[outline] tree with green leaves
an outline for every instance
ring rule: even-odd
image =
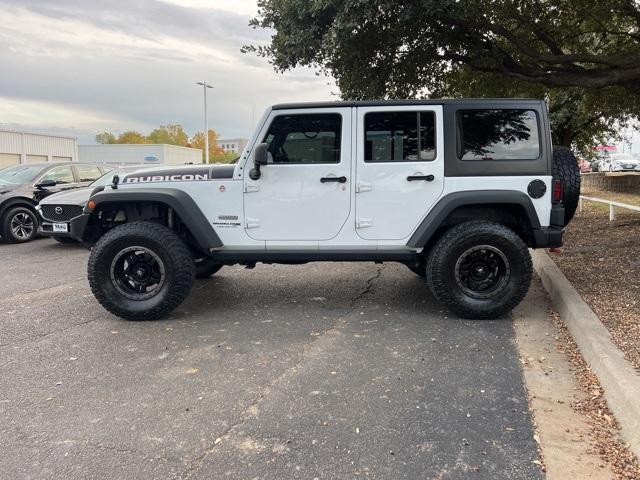
[[[121,144],[146,144],[150,143],[147,138],[147,137],[136,131],[130,130],[122,133],[117,137],[116,143]]]
[[[147,136],[147,140],[151,143],[158,144],[167,144],[181,146],[187,146],[189,142],[189,138],[182,126],[183,125],[175,124],[161,126],[155,129]]]
[[[258,0],[258,16],[250,22],[252,26],[275,30],[268,45],[250,45],[242,48],[268,58],[276,70],[285,71],[298,66],[314,67],[335,79],[342,97],[347,99],[408,98],[431,96],[489,96],[493,94],[546,98],[549,102],[559,143],[566,145],[585,137],[609,134],[617,123],[638,115],[640,108],[640,3],[636,0],[548,0],[414,0],[410,2],[386,0]]]
[[[95,139],[96,143],[103,144],[113,144],[117,143],[117,141],[116,137],[113,133],[104,131],[100,133],[96,134]]]

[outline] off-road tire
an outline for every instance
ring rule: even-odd
[[[132,222],[114,228],[101,237],[92,249],[88,264],[88,277],[91,290],[99,303],[111,313],[127,320],[155,320],[165,316],[183,302],[188,295],[194,281],[195,269],[193,259],[188,247],[178,235],[166,226],[149,222]],[[111,263],[124,248],[139,246],[150,250],[160,258],[165,270],[164,282],[155,295],[150,298],[142,300],[132,300],[118,291],[111,278]]]
[[[527,246],[519,236],[509,228],[497,223],[486,221],[470,221],[456,225],[443,234],[429,253],[426,269],[427,281],[434,296],[453,312],[463,318],[474,319],[491,319],[500,318],[509,313],[527,295],[532,275],[532,264]],[[456,264],[468,250],[479,246],[489,246],[499,250],[505,257],[510,270],[504,287],[489,298],[475,298],[464,291],[456,277]]]
[[[579,202],[581,178],[580,171],[576,158],[569,148],[558,146],[554,146],[553,150],[552,171],[553,179],[562,181],[563,188],[564,224],[566,226],[573,218]]]
[[[37,232],[39,223],[38,218],[35,212],[29,208],[22,206],[17,206],[8,210],[0,220],[0,233],[4,242],[9,243],[25,243],[30,241],[37,237]],[[32,233],[25,237],[15,236],[11,228],[12,220],[19,215],[26,215],[31,219]]]
[[[53,240],[62,244],[71,244],[78,243],[76,240],[70,237],[52,236]]]
[[[207,279],[213,275],[222,268],[222,264],[217,262],[211,257],[206,257],[195,259],[195,279]]]

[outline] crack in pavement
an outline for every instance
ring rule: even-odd
[[[216,447],[230,437],[238,428],[255,416],[255,412],[258,406],[271,392],[275,388],[287,378],[298,373],[298,367],[305,361],[325,350],[329,343],[335,342],[340,329],[338,323],[346,316],[350,314],[355,310],[356,302],[373,291],[375,281],[381,277],[384,266],[377,268],[376,274],[366,280],[365,288],[352,299],[349,307],[343,315],[337,316],[331,327],[326,330],[307,345],[304,345],[297,361],[265,386],[240,415],[238,419],[218,436],[215,440],[190,462],[188,466],[173,479],[178,480],[189,480],[198,470],[207,456],[215,451]]]

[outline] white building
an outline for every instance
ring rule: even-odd
[[[4,168],[12,165],[47,162],[66,162],[78,160],[78,147],[76,138],[16,131],[8,130],[0,130],[0,168]]]
[[[242,153],[245,147],[248,142],[248,139],[242,138],[234,138],[230,139],[219,139],[217,142],[218,146],[226,152],[234,152],[238,154]]]
[[[202,150],[191,148],[165,144],[100,144],[98,145],[80,145],[78,149],[80,162],[116,165],[142,164],[151,165],[156,164],[167,165],[202,164]]]

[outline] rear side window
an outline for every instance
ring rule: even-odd
[[[540,145],[539,132],[536,112],[531,110],[502,109],[488,110],[457,110],[457,143],[458,157],[462,160],[536,160],[540,154]]]
[[[296,164],[339,163],[341,147],[341,127],[342,119],[340,114],[302,114],[298,115],[282,115],[274,118],[263,141],[268,144],[268,151],[272,154],[274,164]]]
[[[97,166],[85,165],[75,165],[79,176],[79,182],[92,182],[98,178],[102,175],[102,171]]]
[[[435,147],[435,112],[373,112],[365,114],[364,122],[365,126],[365,162],[397,162],[430,161],[435,159],[436,152]]]

